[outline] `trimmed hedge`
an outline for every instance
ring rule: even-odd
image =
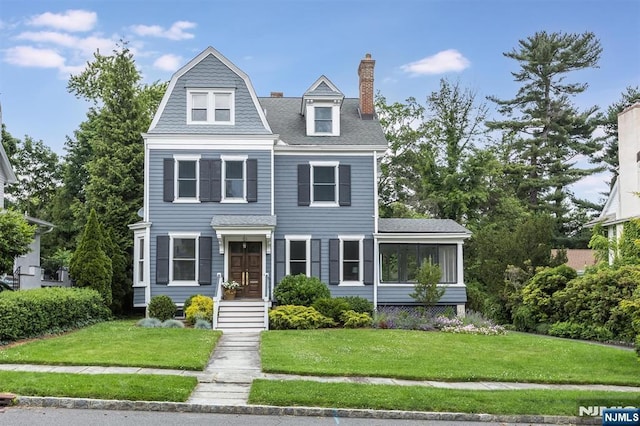
[[[0,292],[0,311],[2,315],[2,321],[0,321],[0,342],[4,342],[56,333],[108,320],[111,316],[110,311],[97,291],[85,288],[57,288],[56,287],[10,292]]]
[[[276,285],[274,292],[274,297],[278,305],[293,305],[310,307],[317,299],[324,298],[330,298],[331,294],[327,286],[316,277],[308,277],[303,274],[297,275],[287,275]]]
[[[314,329],[335,326],[335,322],[330,318],[323,315],[312,307],[301,306],[297,305],[283,305],[270,310],[268,315],[269,317],[270,329],[276,330],[299,329]]]

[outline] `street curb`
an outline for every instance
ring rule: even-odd
[[[44,407],[53,408],[143,411],[205,413],[259,415],[284,416],[301,416],[351,418],[414,420],[466,422],[523,423],[601,425],[601,419],[597,417],[579,417],[536,415],[503,415],[439,412],[430,412],[382,410],[300,407],[286,407],[255,405],[232,406],[228,405],[210,405],[169,402],[85,399],[81,398],[63,398],[18,396],[15,401],[16,405],[24,407]]]

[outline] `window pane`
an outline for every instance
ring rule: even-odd
[[[343,241],[343,260],[359,260],[359,241]]]
[[[192,109],[192,115],[191,120],[194,121],[207,121],[207,110],[205,109]]]
[[[226,174],[226,178],[239,179],[243,179],[243,161],[225,161]]]
[[[416,281],[418,266],[418,262],[417,253],[418,249],[417,245],[407,244],[405,247],[405,253],[407,277],[407,281]]]
[[[440,282],[445,283],[453,283],[457,282],[457,264],[456,260],[457,248],[455,245],[443,245],[438,247],[439,264],[441,268],[442,272],[442,276]]]
[[[331,166],[329,167],[317,166],[313,166],[314,176],[314,183],[335,183],[335,167]]]
[[[222,94],[219,93],[215,94],[215,108],[218,109],[225,109],[229,110],[231,106],[231,95],[229,94]]]
[[[332,108],[330,107],[316,107],[315,110],[315,119],[318,120],[331,120],[332,116]]]
[[[343,281],[359,281],[359,262],[349,261],[343,261]]]
[[[335,185],[314,185],[314,201],[328,201],[335,202]]]
[[[398,267],[399,260],[398,257],[398,246],[393,244],[380,244],[380,251],[382,259],[382,272],[381,274],[383,282],[399,282]]]
[[[207,94],[205,93],[195,93],[193,94],[192,95],[192,107],[195,109],[205,109],[206,111],[207,105]]]
[[[196,240],[193,238],[184,239],[186,238],[175,238],[173,241],[173,257],[176,259],[195,259],[195,254]]]
[[[225,189],[225,197],[230,198],[244,198],[244,180],[235,180],[227,179]]]
[[[316,120],[315,123],[315,132],[318,133],[332,133],[332,124],[331,120]]]
[[[173,280],[195,280],[195,260],[174,260],[173,265]]]
[[[139,239],[139,244],[138,248],[139,254],[139,259],[142,260],[144,259],[144,239]]]
[[[290,252],[289,254],[290,260],[295,260],[306,261],[306,241],[290,241]]]
[[[218,122],[227,122],[231,121],[230,116],[230,110],[228,109],[215,109],[215,121]]]
[[[143,261],[139,261],[138,264],[138,282],[144,282],[144,263]]]
[[[290,262],[290,275],[306,274],[306,262]]]
[[[196,198],[196,180],[180,180],[178,183],[178,197],[180,198],[187,197],[191,197]]]
[[[188,178],[195,179],[196,175],[196,161],[178,161],[178,178]]]

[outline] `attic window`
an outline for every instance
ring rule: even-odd
[[[215,89],[200,89],[196,90],[187,90],[187,124],[234,124],[234,96],[235,94],[233,90]]]
[[[332,127],[332,107],[315,107],[315,133],[327,133],[331,134],[333,130]]]

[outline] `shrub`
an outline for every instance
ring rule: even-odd
[[[135,324],[138,326],[148,328],[156,328],[161,326],[161,321],[156,318],[145,318],[140,320]]]
[[[280,305],[294,305],[310,307],[318,299],[331,297],[330,291],[325,284],[315,277],[308,277],[303,274],[293,276],[289,275],[284,277],[276,287],[274,291],[274,295],[276,302]]]
[[[270,310],[269,317],[270,328],[275,330],[294,329],[318,329],[316,328],[335,326],[334,320],[323,315],[312,307],[299,306],[293,305],[283,305]]]
[[[98,292],[91,289],[54,287],[12,292],[0,292],[0,341],[8,341],[61,332],[108,320],[112,315]]]
[[[596,326],[582,323],[568,322],[556,322],[550,326],[548,333],[553,336],[566,338],[590,340],[603,341],[611,341],[614,337],[611,331],[601,326]]]
[[[190,305],[185,311],[185,320],[188,325],[194,325],[198,319],[208,320],[212,318],[213,314],[213,299],[209,297],[201,295],[197,295],[192,298]]]
[[[555,292],[565,289],[568,283],[578,276],[575,270],[565,265],[561,265],[553,268],[542,268],[535,274],[521,290],[522,300],[522,305],[514,309],[513,316],[514,323],[518,329],[525,331],[531,331],[535,329],[536,325],[541,322],[552,322],[558,319],[558,308],[553,298]]]
[[[183,311],[185,314],[187,309],[188,309],[191,304],[194,297],[199,296],[203,296],[200,294],[192,294],[194,295],[190,295],[185,301],[183,305]]]
[[[199,329],[211,329],[212,327],[211,323],[209,321],[202,319],[197,319],[194,325],[194,328]]]
[[[347,310],[342,313],[340,318],[345,328],[357,328],[370,327],[373,322],[372,317],[367,313],[363,313],[357,312],[353,310]]]
[[[163,321],[161,325],[161,327],[166,328],[185,328],[184,323],[178,320],[172,319],[168,319],[164,321]]]
[[[421,265],[417,272],[417,282],[414,287],[414,291],[410,295],[415,301],[426,307],[436,304],[444,294],[445,288],[438,287],[438,283],[442,275],[442,272],[440,266],[432,263],[431,259],[429,259]]]
[[[163,295],[159,295],[152,297],[150,302],[148,306],[148,317],[155,318],[159,319],[161,321],[165,321],[169,319],[173,319],[175,315],[177,309],[175,304],[169,296]]]
[[[347,296],[343,297],[337,298],[346,301],[349,305],[349,309],[361,313],[367,313],[373,317],[374,309],[373,303],[366,299],[362,297],[358,296]]]
[[[350,304],[343,299],[339,298],[320,298],[313,303],[312,307],[325,316],[333,319],[336,323],[341,322],[341,316],[344,311],[350,310]]]

